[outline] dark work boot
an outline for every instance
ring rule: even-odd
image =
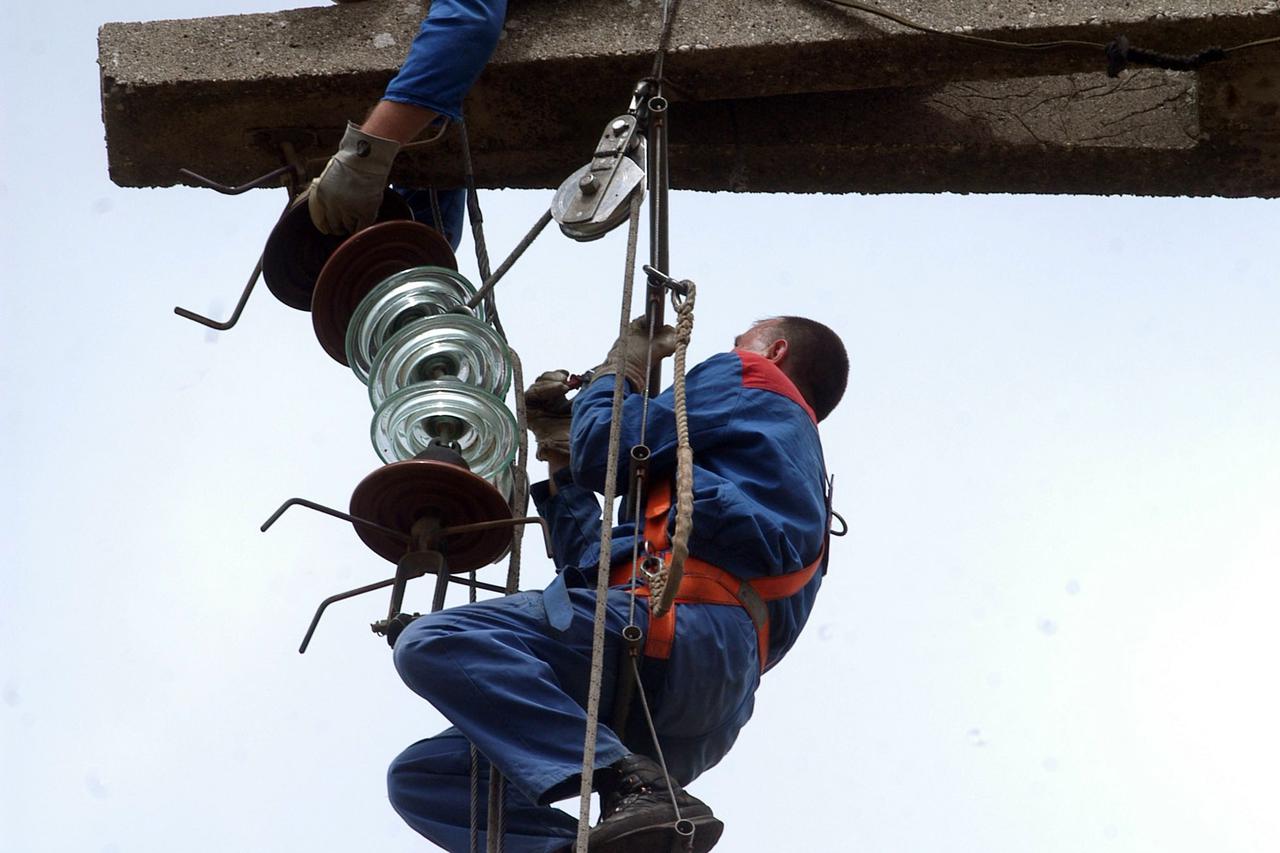
[[[675,846],[676,832],[676,813],[672,800],[678,804],[680,817],[691,822],[694,829],[692,853],[706,853],[717,843],[723,830],[723,823],[716,819],[708,806],[687,793],[672,780],[670,789],[659,765],[645,756],[632,754],[618,761],[609,768],[617,774],[610,784],[601,787],[601,820],[589,834],[589,850],[593,853],[670,853],[681,848]]]

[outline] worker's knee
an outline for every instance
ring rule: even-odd
[[[471,755],[470,745],[456,729],[449,729],[435,737],[423,740],[409,746],[392,761],[387,772],[387,794],[392,806],[415,830],[447,849],[458,849],[447,842],[458,827],[465,827],[469,815],[457,804],[466,802],[466,794],[470,789]],[[483,760],[479,768],[483,775],[488,772]]]
[[[393,661],[398,673],[409,687],[420,694],[439,678],[440,668],[448,664],[448,658],[437,649],[445,638],[456,633],[456,629],[437,613],[422,616],[412,622],[400,635],[393,650]]]

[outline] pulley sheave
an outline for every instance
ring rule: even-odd
[[[574,172],[558,189],[551,205],[551,213],[565,235],[582,242],[598,239],[627,220],[632,196],[644,193],[646,148],[644,137],[638,130],[636,116],[628,114],[613,119],[602,134],[591,162]]]

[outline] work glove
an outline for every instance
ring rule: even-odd
[[[570,446],[570,429],[572,417],[572,405],[566,396],[571,387],[568,372],[564,370],[543,372],[525,392],[526,422],[537,443],[536,459],[549,462],[549,456],[556,454],[568,454]]]
[[[386,189],[392,164],[400,149],[400,143],[365,133],[353,123],[348,122],[347,129],[337,152],[329,161],[319,178],[310,183],[308,204],[312,222],[320,232],[332,235],[353,233],[374,223]]]
[[[631,381],[634,390],[643,390],[646,386],[646,368],[655,373],[659,370],[661,360],[674,353],[676,342],[675,329],[667,324],[656,329],[650,352],[648,333],[648,320],[642,316],[631,321],[626,330],[615,342],[604,362],[594,369],[594,381],[605,375],[613,375],[616,371],[617,358],[620,352],[623,356],[623,375]]]

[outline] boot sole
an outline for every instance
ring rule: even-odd
[[[676,837],[673,823],[637,827],[607,839],[591,839],[589,846],[590,853],[684,853],[684,849],[675,847]],[[723,822],[710,815],[687,818],[694,824],[693,853],[707,853],[718,843],[724,828]]]

